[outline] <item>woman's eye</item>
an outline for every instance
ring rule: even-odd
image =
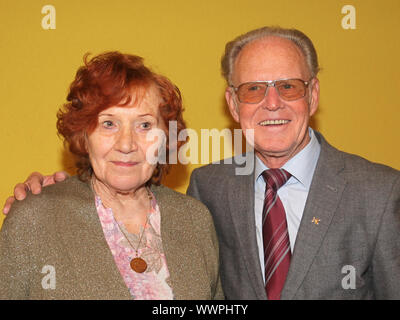
[[[103,127],[108,128],[114,127],[112,126],[114,125],[112,121],[104,121],[103,123]]]
[[[149,122],[144,122],[140,124],[141,129],[150,129],[151,127],[151,123]]]

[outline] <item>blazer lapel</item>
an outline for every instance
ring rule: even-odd
[[[256,237],[255,217],[254,212],[254,169],[252,175],[237,175],[229,177],[227,181],[226,190],[228,190],[228,195],[229,207],[232,219],[240,246],[238,249],[237,259],[243,260],[247,268],[248,274],[258,299],[266,299],[266,295],[262,277],[258,248]]]
[[[170,277],[170,282],[175,300],[187,300],[198,299],[202,296],[206,296],[209,291],[209,286],[204,286],[205,282],[199,280],[198,276],[204,273],[204,265],[198,262],[199,252],[195,252],[197,246],[193,246],[193,230],[189,215],[177,208],[173,196],[162,187],[152,186],[151,189],[154,193],[160,210],[161,220],[161,229],[162,243]],[[197,253],[197,259],[193,258]]]
[[[179,228],[179,223],[176,219],[177,215],[174,215],[173,203],[171,204],[171,199],[168,199],[158,187],[152,186],[151,189],[155,196],[160,211],[161,219],[161,229],[162,243],[170,277],[170,282],[173,292],[174,298],[179,300],[183,298],[188,290],[187,286],[191,285],[185,279],[190,279],[190,270],[184,267],[192,265],[191,261],[187,261],[189,255],[185,254],[186,247],[184,241],[181,241],[180,234],[182,228]]]
[[[82,299],[133,299],[116,265],[112,254],[105,239],[103,231],[95,206],[94,197],[90,187],[87,184],[77,181],[76,191],[79,196],[74,199],[74,209],[58,217],[57,226],[59,230],[60,239],[66,249],[66,259],[70,264],[70,277],[75,276],[74,289]]]
[[[341,198],[346,182],[339,174],[344,169],[344,161],[337,151],[326,142],[320,134],[316,133],[317,137],[321,143],[321,151],[315,172],[298,232],[293,254],[289,271],[284,288],[282,292],[282,299],[292,299],[295,295],[310,267],[321,245]]]

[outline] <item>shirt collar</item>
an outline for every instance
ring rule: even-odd
[[[282,168],[289,172],[293,177],[289,179],[288,184],[299,182],[308,190],[309,190],[315,169],[319,156],[321,147],[314,133],[313,129],[309,128],[310,141],[303,149],[292,158],[285,163]],[[260,177],[261,173],[265,170],[269,169],[256,155],[255,168],[255,183]]]

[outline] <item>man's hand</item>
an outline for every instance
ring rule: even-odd
[[[63,181],[70,175],[64,171],[60,171],[53,174],[54,175],[44,176],[37,172],[30,174],[26,181],[22,183],[17,184],[14,189],[14,196],[12,196],[7,199],[3,208],[3,213],[7,215],[12,205],[15,200],[22,200],[26,198],[28,190],[35,194],[39,194],[43,187],[57,183]]]

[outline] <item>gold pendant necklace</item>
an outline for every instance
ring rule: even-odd
[[[148,214],[146,214],[146,221],[140,236],[138,245],[136,249],[135,248],[131,243],[128,238],[124,231],[122,229],[118,222],[115,218],[113,213],[113,218],[118,227],[118,228],[129,244],[135,252],[135,256],[130,262],[130,266],[132,270],[138,273],[142,273],[146,271],[147,269],[147,264],[145,260],[139,256],[138,257],[138,252],[144,232],[148,222]],[[150,202],[150,210],[152,207],[152,196],[150,190],[146,187],[147,194]],[[98,196],[96,193],[94,186],[93,179],[91,180],[92,184],[92,188],[94,193]]]
[[[139,256],[138,257],[138,252],[145,229],[147,225],[148,219],[148,215],[146,218],[146,222],[144,226],[140,236],[138,245],[136,249],[134,247],[131,243],[119,224],[114,217],[114,220],[118,226],[119,229],[129,244],[135,252],[135,256],[130,262],[131,269],[138,273],[143,273],[147,268],[147,264],[145,260]]]
[[[138,252],[142,239],[146,227],[148,222],[148,214],[146,214],[146,221],[140,236],[138,245],[136,249],[134,247],[131,243],[119,224],[113,216],[114,220],[118,226],[119,229],[129,244],[135,252],[135,256],[130,262],[130,266],[132,270],[138,273],[142,273],[146,271],[147,269],[147,264],[145,260],[139,256],[138,257]],[[150,192],[146,186],[146,188],[147,193],[150,203],[150,209],[152,206],[152,196]]]

